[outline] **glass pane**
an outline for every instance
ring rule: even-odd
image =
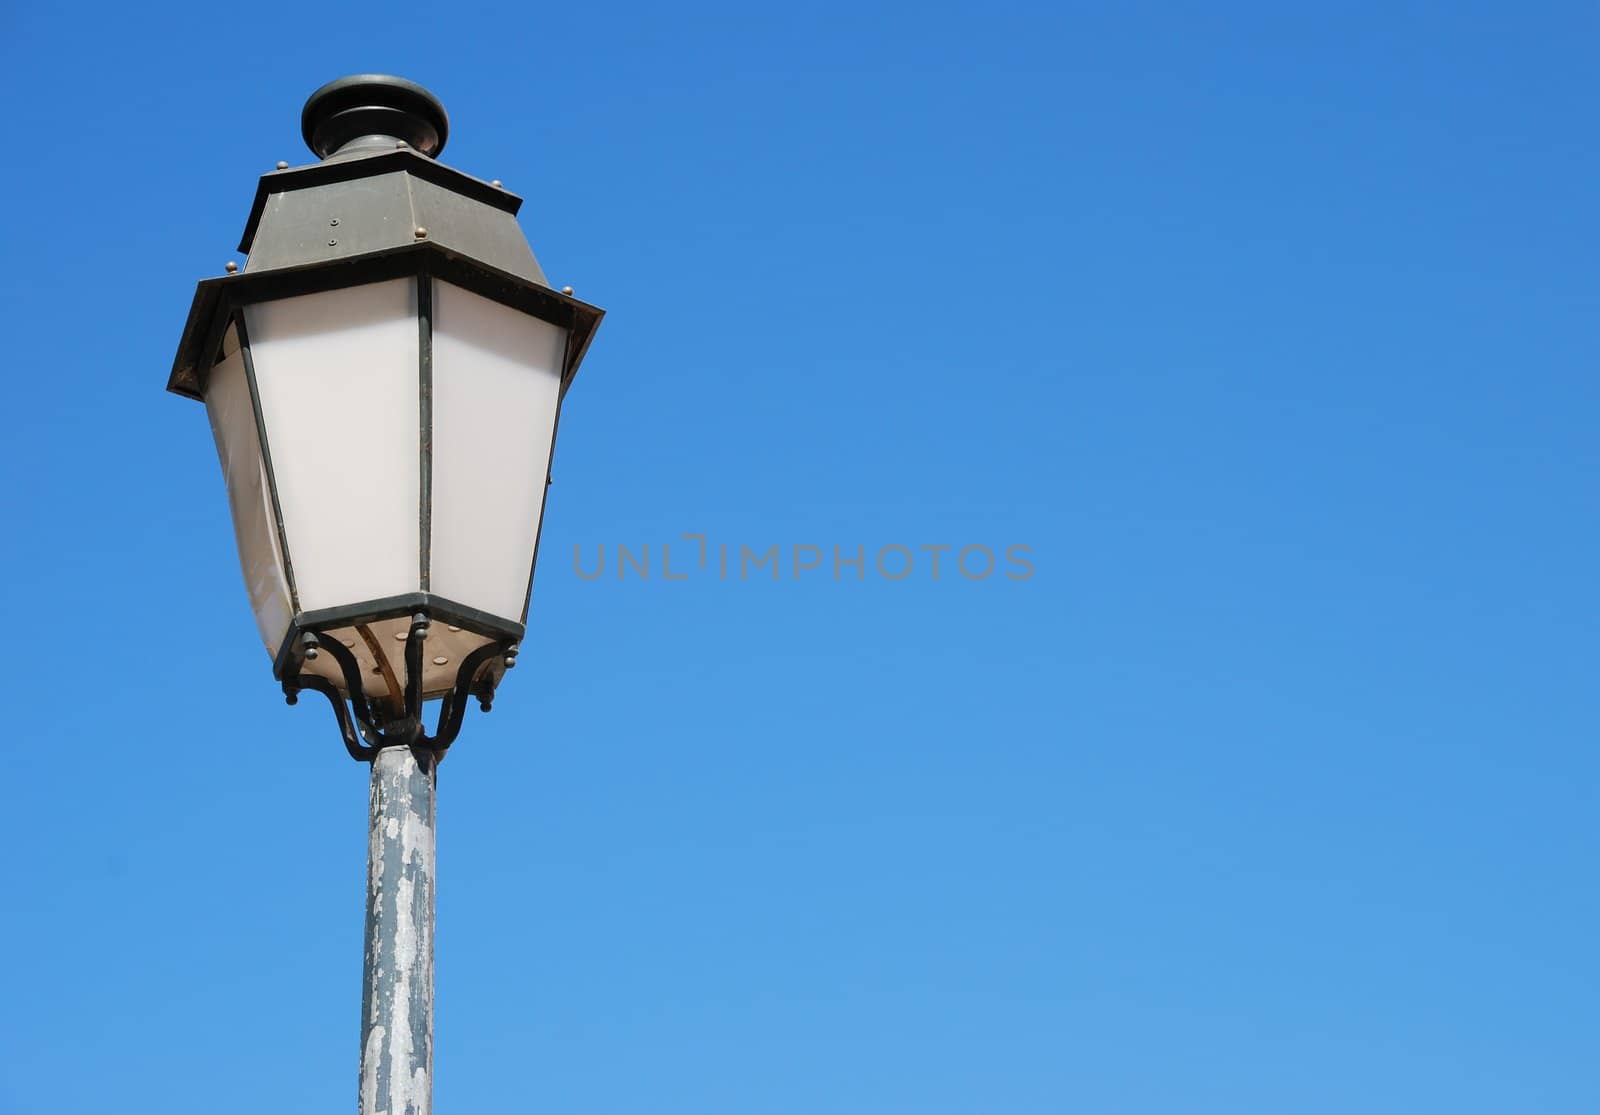
[[[289,625],[291,609],[266,472],[261,455],[257,426],[236,327],[230,326],[224,338],[223,358],[211,368],[204,397],[227,490],[241,566],[255,620],[269,655],[276,655]]]
[[[420,587],[419,466],[419,354],[415,280],[407,278],[256,304],[245,308],[247,334],[300,607],[307,612],[418,591]]]
[[[522,617],[543,503],[567,331],[446,283],[433,283],[433,389],[431,589],[442,597],[515,621]]]

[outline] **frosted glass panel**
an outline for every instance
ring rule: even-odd
[[[204,397],[227,490],[242,572],[260,634],[269,655],[276,655],[291,619],[291,604],[278,541],[267,476],[262,459],[255,416],[236,327],[230,326],[224,338],[223,357],[210,371]]]
[[[440,596],[514,621],[521,620],[543,505],[567,331],[444,282],[434,282],[431,589]]]
[[[415,279],[408,278],[256,304],[245,309],[247,333],[301,609],[312,611],[417,591],[420,586],[419,557],[419,356]]]

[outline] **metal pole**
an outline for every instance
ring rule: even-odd
[[[371,763],[365,953],[360,1070],[360,1115],[431,1115],[436,762],[429,751],[404,746],[382,748]]]

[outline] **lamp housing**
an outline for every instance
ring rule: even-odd
[[[442,106],[417,85],[376,75],[360,75],[324,86],[307,102],[303,131],[323,162],[263,175],[244,233],[245,269],[198,283],[167,389],[205,403],[228,494],[241,567],[258,630],[278,680],[360,700],[355,681],[377,693],[372,721],[417,716],[421,699],[456,694],[463,662],[479,662],[467,686],[491,694],[506,666],[488,647],[514,650],[524,635],[560,408],[604,311],[549,286],[516,222],[519,197],[433,161],[449,130]],[[425,638],[420,659],[407,648]]]

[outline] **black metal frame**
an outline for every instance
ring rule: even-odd
[[[443,757],[460,732],[468,698],[477,697],[482,711],[489,712],[500,676],[515,665],[517,640],[501,638],[471,652],[460,662],[452,691],[443,698],[434,732],[430,736],[423,725],[423,644],[432,619],[426,610],[413,613],[404,651],[406,675],[401,708],[394,708],[392,699],[372,699],[366,693],[358,661],[338,639],[324,637],[315,630],[305,630],[293,647],[293,676],[280,675],[287,704],[296,705],[301,691],[309,690],[323,694],[332,706],[346,750],[356,761],[369,762],[385,747],[404,746],[430,751],[436,761]],[[326,651],[340,668],[346,692],[320,675],[301,673],[303,663]]]

